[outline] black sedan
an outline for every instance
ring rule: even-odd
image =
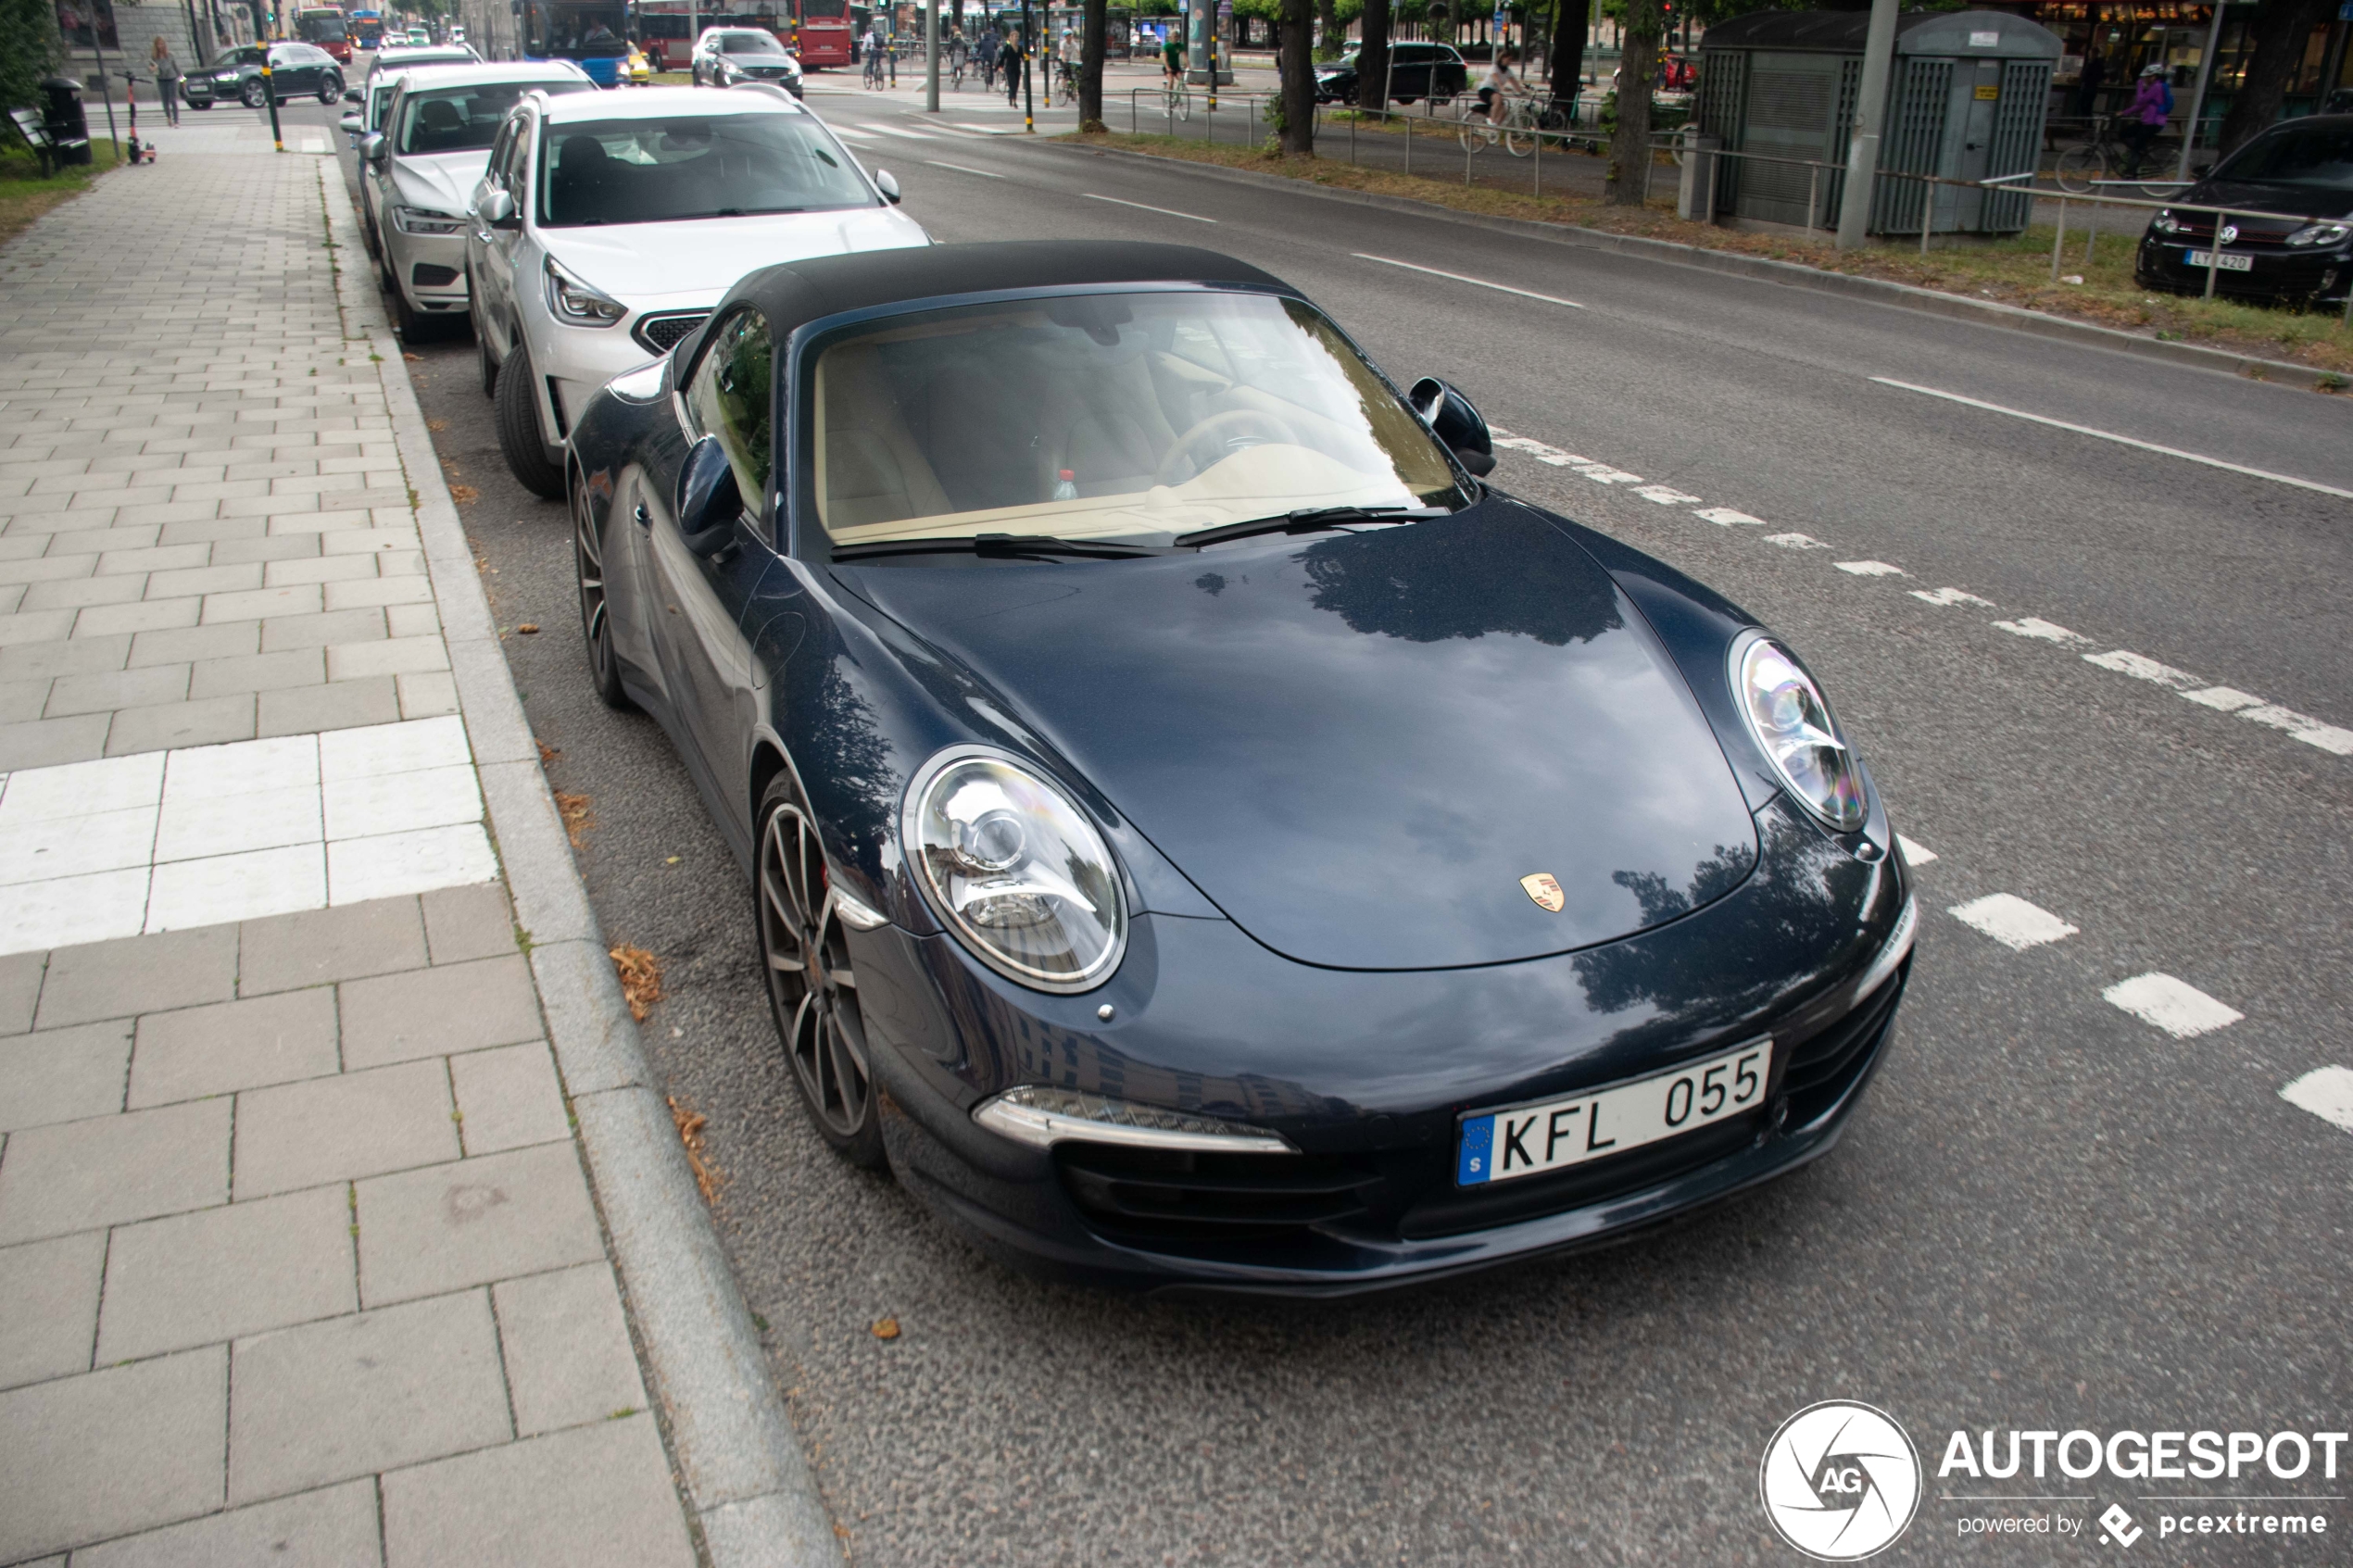
[[[2204,294],[2211,263],[2216,293],[2240,298],[2343,307],[2353,281],[2353,113],[2304,118],[2271,127],[2222,161],[2167,208],[2158,212],[2145,232],[2136,260],[2136,281],[2145,288]],[[2216,216],[2187,209],[2197,203],[2236,209],[2222,220],[2221,247],[2215,252]]]
[[[1390,101],[1410,104],[1424,98],[1445,103],[1467,90],[1468,69],[1460,54],[1447,44],[1412,42],[1392,44],[1385,77]],[[1336,62],[1316,68],[1315,94],[1317,103],[1357,102],[1360,54],[1353,50]]]
[[[1587,1244],[1664,1220],[1791,1171],[1833,1146],[1884,1052],[1908,974],[1915,909],[1885,810],[1798,659],[1723,598],[1617,542],[1488,487],[1489,433],[1462,395],[1434,379],[1402,395],[1317,307],[1257,269],[1205,251],[1142,245],[1013,243],[823,257],[751,273],[665,358],[607,384],[576,423],[567,472],[588,667],[606,702],[647,709],[668,732],[748,873],[750,919],[783,1053],[816,1131],[850,1161],[890,1168],[946,1220],[994,1255],[1102,1286],[1319,1294],[1360,1290]]]
[[[270,75],[266,86],[263,72],[265,51],[262,45],[245,45],[220,51],[210,63],[183,80],[183,93],[190,107],[207,110],[216,102],[239,102],[249,107],[261,108],[272,92],[282,106],[300,97],[314,96],[321,103],[333,105],[344,93],[344,78],[339,64],[322,50],[303,43],[283,42],[266,46]]]
[[[771,32],[757,29],[714,29],[708,31],[692,56],[689,67],[694,84],[731,87],[749,82],[764,82],[785,88],[797,97],[803,96],[803,72],[799,62]]]

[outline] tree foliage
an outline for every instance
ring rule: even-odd
[[[60,51],[54,0],[0,0],[0,107],[12,108],[41,106],[38,82],[54,69]]]

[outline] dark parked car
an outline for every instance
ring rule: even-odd
[[[2208,203],[2280,217],[2233,215],[2224,220],[2220,253],[2214,257],[2216,292],[2235,297],[2341,307],[2353,282],[2353,113],[2303,118],[2273,126],[2228,157],[2177,199],[2182,204]],[[2216,225],[2214,214],[2166,208],[2153,218],[2141,242],[2135,274],[2142,287],[2204,293]]]
[[[1462,56],[1449,45],[1430,43],[1400,43],[1391,46],[1392,58],[1388,73],[1389,96],[1392,101],[1410,104],[1425,97],[1442,102],[1466,92],[1468,72]],[[1317,102],[1353,102],[1357,94],[1359,52],[1352,51],[1336,63],[1317,68],[1315,94]]]
[[[890,1168],[937,1212],[992,1254],[1109,1286],[1333,1294],[1423,1278],[1617,1236],[1780,1175],[1832,1148],[1883,1053],[1907,978],[1916,909],[1885,810],[1808,672],[1746,614],[1660,562],[1480,483],[1494,462],[1487,429],[1463,395],[1434,379],[1402,395],[1317,307],[1258,269],[1204,251],[1128,243],[942,245],[798,261],[750,273],[667,357],[608,383],[580,414],[566,461],[587,666],[604,701],[648,709],[668,732],[739,860],[780,1045],[817,1133],[852,1162]]]
[[[770,32],[757,28],[707,29],[691,57],[689,68],[694,84],[730,87],[749,82],[766,82],[786,89],[797,97],[803,96],[803,73],[799,61]]]
[[[344,93],[344,76],[336,61],[322,50],[305,43],[283,42],[267,46],[271,75],[266,88],[262,73],[264,48],[260,45],[245,45],[220,51],[208,65],[183,80],[185,100],[195,108],[208,109],[216,102],[236,101],[255,109],[263,107],[272,89],[281,106],[299,97],[315,96],[323,104],[334,104]]]

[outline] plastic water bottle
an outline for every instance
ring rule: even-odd
[[[1056,501],[1078,499],[1078,492],[1075,483],[1075,471],[1068,469],[1058,470],[1058,480],[1051,497]]]

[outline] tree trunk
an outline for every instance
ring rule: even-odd
[[[2333,15],[2336,0],[2262,0],[2250,25],[2255,43],[2242,86],[2221,124],[2218,152],[2226,157],[2280,118],[2289,80],[2301,62],[2312,30]]]
[[[1642,206],[1652,157],[1649,142],[1654,79],[1656,73],[1660,17],[1657,0],[1629,0],[1618,73],[1616,130],[1609,147],[1605,198],[1611,206]]]
[[[1557,0],[1549,67],[1549,86],[1553,106],[1572,121],[1581,85],[1582,58],[1588,31],[1592,0]]]
[[[1384,94],[1388,82],[1388,60],[1391,14],[1390,0],[1364,0],[1358,56],[1356,104],[1362,108],[1384,110],[1387,107]]]
[[[1315,51],[1315,58],[1321,61],[1336,60],[1344,51],[1345,32],[1337,14],[1337,0],[1317,0],[1316,11],[1321,31],[1321,42]]]
[[[1277,56],[1281,106],[1280,147],[1286,157],[1312,157],[1314,152],[1315,82],[1313,35],[1315,0],[1281,0],[1277,27]]]
[[[1079,82],[1078,117],[1080,132],[1101,132],[1106,129],[1102,122],[1102,82],[1105,57],[1106,0],[1084,0]]]

